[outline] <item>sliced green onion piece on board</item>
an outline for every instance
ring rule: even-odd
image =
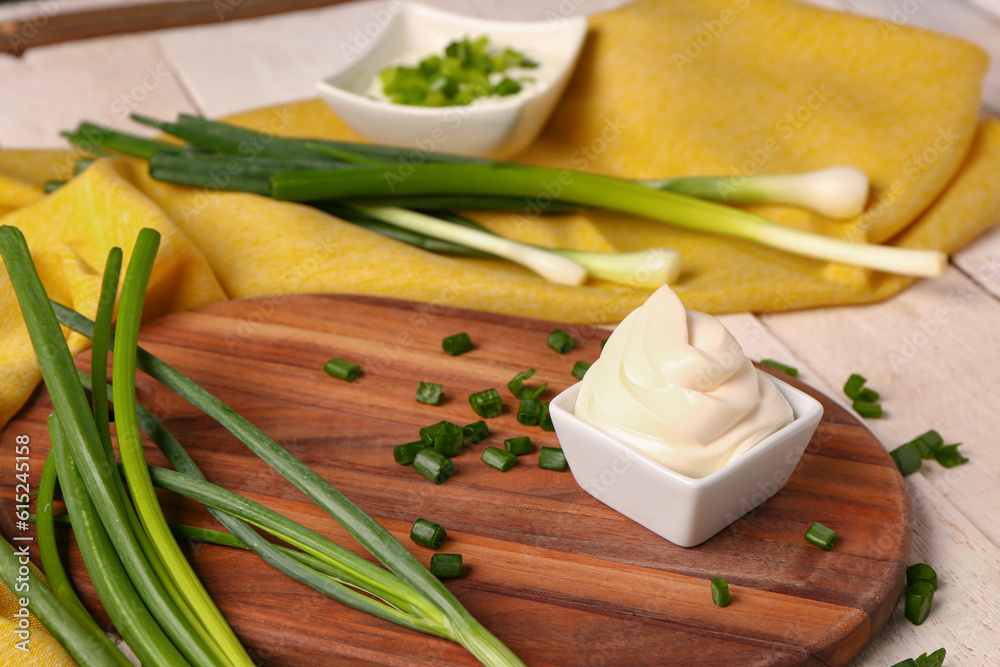
[[[713,601],[717,606],[722,607],[729,606],[731,599],[728,585],[724,578],[719,577],[711,579],[711,592]]]
[[[928,583],[937,589],[938,583],[936,572],[932,567],[925,563],[916,563],[908,567],[906,571],[906,582],[908,587],[918,582],[924,582]]]
[[[324,371],[330,375],[347,381],[352,382],[358,378],[362,371],[361,367],[357,365],[340,358],[328,360],[324,366]]]
[[[537,425],[542,417],[542,402],[537,399],[529,398],[521,401],[517,413],[516,418],[519,423],[530,426]]]
[[[443,385],[436,383],[420,381],[416,391],[416,400],[421,403],[432,405],[440,405],[443,399]]]
[[[443,527],[436,523],[423,518],[417,518],[411,528],[410,539],[419,545],[435,549],[439,548],[443,543],[447,536],[447,532]]]
[[[442,347],[444,352],[452,356],[457,356],[473,349],[473,344],[468,334],[464,332],[445,337],[442,341]]]
[[[798,377],[798,369],[771,359],[762,359],[760,362],[761,364],[778,370],[792,377]]]
[[[538,462],[538,467],[541,468],[556,471],[564,471],[568,469],[568,463],[562,450],[558,448],[546,446],[541,446]]]
[[[488,418],[494,418],[499,416],[502,411],[502,402],[498,391],[494,387],[483,391],[474,393],[469,396],[469,401],[471,406],[475,413],[481,417]]]
[[[462,555],[457,553],[438,553],[432,555],[430,565],[430,572],[440,579],[449,579],[461,576],[462,568]]]
[[[863,402],[872,403],[878,401],[881,395],[876,391],[869,388],[865,387],[860,390],[858,396],[858,400]]]
[[[834,545],[837,535],[835,531],[815,521],[807,530],[804,536],[806,541],[824,550],[830,550]]]
[[[462,451],[464,432],[462,426],[446,421],[441,421],[436,424],[419,429],[421,440],[431,447],[438,453],[449,458],[456,456]]]
[[[555,428],[552,422],[549,410],[550,402],[545,402],[542,407],[542,415],[539,421],[539,426],[543,431],[552,432],[556,429]]]
[[[903,476],[909,475],[919,470],[922,465],[922,459],[916,446],[912,443],[906,443],[890,451],[890,455]]]
[[[535,369],[529,369],[529,370],[521,372],[514,376],[508,383],[508,388],[512,395],[521,400],[538,398],[547,386],[547,382],[535,388],[529,388],[524,385],[524,381],[532,377],[536,373]]]
[[[940,465],[949,468],[957,466],[966,463],[969,459],[961,455],[957,450],[960,443],[940,447],[934,453],[934,457]]]
[[[435,484],[441,484],[453,474],[454,468],[451,459],[430,449],[423,449],[417,453],[413,461],[413,467],[422,475],[427,479]]]
[[[395,446],[393,450],[394,460],[401,465],[412,464],[418,452],[429,447],[425,441],[421,440]]]
[[[921,581],[907,587],[905,597],[904,614],[907,619],[915,625],[920,625],[925,621],[931,610],[934,592],[934,586],[925,581]]]
[[[530,453],[534,447],[530,437],[526,436],[520,436],[506,439],[504,441],[505,450],[518,456]]]
[[[484,451],[480,459],[487,464],[503,472],[508,470],[515,465],[517,461],[517,457],[514,453],[500,449],[494,446],[489,446]]]
[[[475,444],[487,438],[490,434],[490,430],[488,424],[482,420],[478,420],[463,427],[463,437],[471,444]]]
[[[587,371],[591,367],[591,363],[583,360],[579,360],[575,362],[572,371],[572,376],[578,380],[582,380],[584,376]]]
[[[561,329],[556,329],[550,333],[547,339],[547,343],[549,347],[560,354],[565,354],[572,350],[576,347],[576,341],[571,335]]]

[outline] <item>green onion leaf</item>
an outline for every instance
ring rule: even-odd
[[[536,373],[535,369],[529,369],[529,370],[521,372],[514,376],[508,383],[508,388],[512,395],[521,400],[528,399],[534,399],[541,395],[547,386],[547,382],[535,388],[529,388],[524,385],[524,381],[532,377]]]
[[[529,398],[521,401],[519,405],[516,417],[517,421],[524,425],[533,426],[539,424],[543,411],[543,403],[537,399]]]
[[[449,579],[461,576],[462,570],[462,555],[457,553],[437,553],[432,555],[430,565],[430,570],[433,575],[440,579]]]
[[[431,449],[423,449],[418,452],[413,461],[413,468],[427,479],[435,484],[441,484],[451,476],[454,472],[454,468],[451,459]]]
[[[493,418],[497,417],[501,414],[503,406],[499,393],[494,387],[489,389],[474,393],[469,396],[469,401],[472,408],[477,415],[484,418]]]
[[[568,470],[568,463],[562,450],[558,448],[546,446],[541,446],[538,461],[538,467],[545,469],[562,472]]]
[[[926,581],[919,581],[908,587],[905,594],[904,615],[913,625],[920,625],[925,621],[931,610],[935,587]]]
[[[488,446],[481,456],[481,460],[485,463],[503,472],[508,470],[515,465],[517,461],[517,457],[514,453],[500,449],[494,446]]]
[[[549,347],[560,354],[565,354],[576,347],[576,342],[571,335],[560,329],[557,329],[550,333],[547,339],[547,343]]]
[[[916,446],[912,443],[906,443],[890,451],[890,455],[895,463],[901,474],[905,477],[919,470],[922,465],[922,459]]]
[[[436,452],[449,458],[456,456],[461,453],[463,445],[464,431],[461,426],[447,421],[442,421],[433,425],[421,428],[419,432],[422,441]]]
[[[393,449],[394,460],[401,465],[409,465],[413,462],[418,452],[429,447],[428,443],[423,440],[420,440],[395,446]]]
[[[591,367],[591,363],[583,360],[577,360],[572,369],[572,376],[578,380],[582,380],[584,376],[587,371]]]
[[[923,459],[928,459],[933,457],[935,452],[944,444],[943,438],[937,431],[932,429],[918,436],[914,439],[910,441],[918,450]]]
[[[324,366],[324,371],[330,375],[349,382],[353,382],[361,375],[362,371],[361,367],[342,358],[335,358],[326,362]]]
[[[543,431],[554,432],[555,428],[550,416],[549,407],[550,403],[547,402],[542,405],[542,414],[538,425]]]
[[[853,400],[858,400],[862,388],[867,381],[864,377],[858,374],[851,374],[845,384],[843,390],[846,395]]]
[[[760,362],[761,364],[778,370],[792,377],[798,377],[798,369],[771,359],[762,359]]]
[[[444,352],[452,356],[457,356],[473,349],[473,344],[468,334],[464,332],[445,337],[442,341],[442,347]]]
[[[940,465],[949,468],[967,463],[969,459],[963,456],[958,452],[958,448],[961,443],[939,447],[934,453],[934,457]]]
[[[861,416],[867,418],[881,418],[883,415],[883,410],[881,405],[877,403],[868,402],[860,400],[855,400],[852,405],[853,409]]]
[[[729,605],[731,600],[728,584],[724,578],[719,577],[711,579],[711,591],[713,602],[720,607],[725,607]]]
[[[411,540],[419,545],[435,549],[439,548],[443,543],[447,536],[447,532],[443,527],[436,523],[423,518],[417,518],[411,528],[410,535]]]
[[[925,563],[916,563],[908,567],[906,571],[906,581],[908,587],[918,582],[927,582],[936,590],[938,586],[937,574],[933,568]]]
[[[807,530],[804,536],[806,541],[824,550],[830,550],[834,545],[837,535],[835,531],[815,521]]]
[[[432,405],[440,405],[443,399],[443,388],[442,384],[420,381],[416,391],[416,400],[422,403]]]
[[[475,444],[487,438],[490,434],[490,430],[488,424],[482,420],[471,423],[463,427],[463,438],[471,444]]]
[[[534,447],[530,437],[526,436],[520,436],[518,437],[509,438],[504,440],[504,446],[506,451],[518,456],[530,453]]]

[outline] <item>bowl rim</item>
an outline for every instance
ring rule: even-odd
[[[546,94],[565,74],[567,70],[574,68],[588,31],[588,22],[584,16],[563,17],[558,21],[501,21],[468,16],[428,6],[416,2],[404,1],[400,11],[396,12],[384,26],[370,47],[357,60],[335,73],[322,78],[316,84],[317,90],[360,106],[385,112],[413,114],[417,116],[436,117],[446,113],[503,112],[518,108]],[[430,18],[451,21],[456,25],[479,26],[468,29],[488,31],[487,27],[501,26],[506,30],[519,30],[536,32],[540,34],[560,32],[576,33],[571,47],[566,50],[568,57],[546,82],[525,95],[514,95],[507,99],[492,100],[485,104],[477,100],[469,104],[438,107],[398,104],[374,99],[340,86],[336,82],[348,77],[358,68],[364,66],[369,55],[375,51],[388,33],[392,24],[402,18],[406,12],[414,13],[418,18]]]
[[[689,477],[670,468],[642,452],[631,447],[618,438],[577,416],[572,406],[566,407],[563,403],[575,402],[583,381],[572,385],[551,400],[550,407],[612,445],[616,452],[624,452],[626,456],[635,456],[661,474],[670,478],[672,483],[684,486],[693,491],[703,490],[725,482],[739,473],[741,469],[777,446],[803,423],[814,421],[818,424],[824,412],[820,402],[803,391],[759,369],[755,370],[774,383],[793,409],[793,420],[761,441],[732,461],[702,478]]]

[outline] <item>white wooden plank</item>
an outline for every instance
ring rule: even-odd
[[[1000,431],[1000,407],[994,398],[1000,393],[1000,375],[995,370],[1000,358],[1000,303],[958,270],[951,268],[943,278],[920,282],[887,302],[867,306],[832,308],[763,316],[763,323],[799,357],[807,359],[828,384],[839,388],[852,372],[864,374],[872,388],[883,392],[882,401],[888,416],[866,422],[890,449],[929,429],[937,429],[948,442],[964,442],[962,449],[972,462],[949,471],[930,461],[921,472],[996,545],[1000,545],[1000,516],[991,509],[1000,505],[1000,489],[994,472],[1000,468],[1000,450],[994,446],[996,433]]]
[[[983,665],[1000,663],[1000,552],[942,493],[940,477],[935,482],[919,472],[906,478],[913,516],[913,540],[909,563],[926,562],[938,572],[942,589],[936,594],[932,615],[918,628],[902,617],[902,604],[885,627],[852,663],[852,667],[882,667],[944,647],[949,651],[948,665]],[[755,359],[772,358],[796,367],[802,380],[830,396],[839,399],[839,390],[813,365],[825,356],[812,351],[802,358],[771,333],[769,325],[749,314],[732,314],[720,318],[737,339],[748,356]]]
[[[147,35],[130,35],[75,42],[30,50],[21,58],[0,56],[0,79],[3,83],[4,104],[0,105],[0,145],[7,147],[61,147],[67,145],[59,131],[72,129],[83,119],[111,127],[143,132],[127,118],[132,111],[157,116],[172,116],[178,112],[193,110],[154,37]]]
[[[1000,297],[1000,228],[994,228],[953,256],[952,261],[967,274],[995,296]]]

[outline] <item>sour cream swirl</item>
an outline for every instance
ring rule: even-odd
[[[717,470],[793,420],[792,408],[773,382],[747,359],[738,342],[716,317],[685,309],[676,294],[666,285],[655,291],[643,305],[628,315],[609,338],[599,358],[584,375],[574,414],[673,470],[692,478],[702,478]]]

